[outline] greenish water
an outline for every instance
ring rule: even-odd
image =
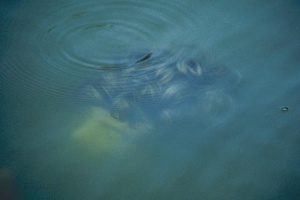
[[[300,110],[298,105],[300,101],[300,60],[299,53],[300,37],[300,9],[298,1],[195,1],[142,1],[133,0],[107,1],[73,1],[69,0],[45,2],[32,0],[1,3],[0,62],[0,115],[0,199],[5,198],[4,192],[13,199],[91,199],[196,199],[299,200],[300,170],[299,146],[300,138]],[[169,81],[169,70],[181,59],[193,59],[202,67],[201,81],[195,81],[188,76],[177,77]],[[111,111],[116,107],[118,115],[126,109],[127,101],[134,101],[137,106],[129,109],[128,119],[134,114],[134,123],[114,117]],[[147,96],[143,101],[138,98],[146,82],[153,93],[153,100]],[[116,72],[111,73],[112,66],[120,68],[131,66],[135,71],[117,71],[126,75],[115,77]],[[134,98],[114,94],[125,92],[127,87]],[[159,83],[157,72],[162,69],[167,71]],[[167,50],[167,54],[159,54],[157,49]],[[165,95],[173,95],[171,100],[165,101]],[[149,65],[154,66],[153,70],[148,70]]]

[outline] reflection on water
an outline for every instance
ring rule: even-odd
[[[185,1],[178,0],[167,2],[158,0],[152,1],[122,0],[87,1],[69,0],[44,2],[32,0],[12,3],[4,2],[1,6],[1,28],[0,67],[1,104],[0,167],[0,198],[23,199],[210,199],[298,199],[300,195],[298,189],[300,184],[299,139],[299,88],[300,83],[299,76],[299,4],[295,1],[229,1],[222,3],[191,0]]]

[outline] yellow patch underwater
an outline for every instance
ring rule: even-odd
[[[89,114],[87,117],[72,134],[71,136],[74,141],[82,148],[87,150],[91,150],[97,152],[110,152],[124,147],[124,142],[123,144],[122,139],[126,133],[130,133],[130,127],[125,123],[121,122],[114,118],[110,116],[109,112],[107,110],[97,107],[92,107]]]
[[[129,148],[130,138],[131,138],[141,132],[145,132],[146,129],[142,128],[137,129],[130,127],[127,123],[119,121],[111,116],[108,110],[104,109],[100,107],[92,107],[89,112],[85,119],[77,128],[71,135],[72,141],[76,144],[78,148],[91,153],[110,153],[122,150]]]

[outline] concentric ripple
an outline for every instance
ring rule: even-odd
[[[97,71],[98,72],[125,67],[143,58],[144,54],[134,60],[127,55],[144,47],[168,46],[170,42],[166,38],[171,39],[173,35],[183,30],[183,26],[192,23],[187,7],[183,4],[175,4],[171,2],[155,1],[123,1],[73,1],[61,3],[59,7],[53,3],[43,3],[39,1],[33,2],[34,6],[29,6],[21,11],[14,11],[17,19],[22,19],[23,23],[17,20],[11,24],[11,42],[2,62],[4,67],[2,76],[9,82],[18,82],[6,85],[12,93],[21,91],[26,94],[49,97],[63,97],[73,93],[89,77]]]

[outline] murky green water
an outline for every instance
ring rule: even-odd
[[[0,94],[1,130],[0,140],[0,198],[21,199],[91,199],[198,199],[299,200],[300,170],[299,148],[300,136],[299,118],[300,64],[299,50],[300,40],[300,4],[296,1],[198,1],[194,0],[182,1],[105,0],[99,1],[45,1],[32,0],[1,3],[0,62]]]

